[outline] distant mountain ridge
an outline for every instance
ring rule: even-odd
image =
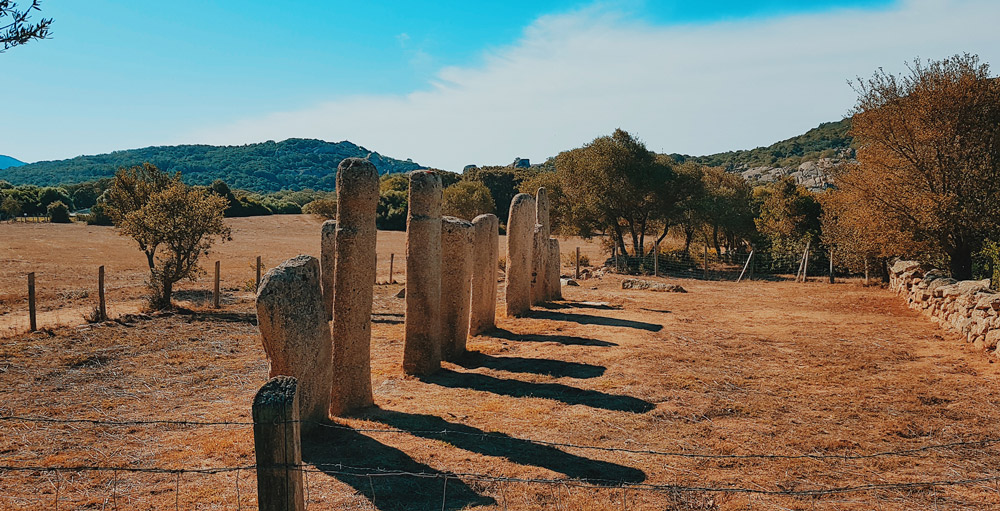
[[[9,156],[4,155],[0,154],[0,170],[12,167],[22,166],[26,164],[26,163]]]
[[[307,188],[318,190],[335,190],[336,168],[342,160],[349,157],[368,157],[381,174],[406,172],[423,167],[409,160],[400,160],[385,156],[347,141],[334,143],[313,139],[288,139],[280,142],[273,141],[237,146],[187,145],[150,147],[112,152],[107,154],[83,156],[65,160],[38,162],[0,170],[0,179],[16,184],[32,184],[40,186],[52,186],[90,181],[113,176],[117,169],[149,162],[168,172],[181,171],[185,182],[194,185],[207,185],[220,178],[233,188],[265,193],[283,190],[299,190]]]

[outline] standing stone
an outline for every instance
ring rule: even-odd
[[[495,328],[495,323],[499,250],[498,217],[492,214],[484,214],[476,217],[472,222],[474,230],[471,296],[471,307],[469,335],[472,336]]]
[[[447,216],[442,218],[442,235],[441,319],[442,357],[447,360],[455,361],[465,354],[470,321],[472,261],[473,226],[470,222],[453,217]]]
[[[551,237],[548,241],[548,262],[546,280],[546,288],[549,293],[547,300],[562,300],[560,275],[561,263],[560,244],[558,239]]]
[[[337,224],[336,220],[327,220],[322,224],[321,235],[321,256],[320,260],[321,268],[321,279],[324,303],[327,314],[328,321],[333,319],[333,307],[335,283],[336,239],[336,230]]]
[[[257,317],[264,350],[270,364],[269,379],[281,375],[298,379],[300,414],[302,421],[326,422],[329,418],[332,372],[332,343],[320,283],[320,271],[318,259],[310,256],[300,255],[268,271],[263,278],[256,297]]]
[[[375,166],[365,159],[347,158],[339,164],[336,179],[338,210],[336,238],[335,297],[333,304],[333,378],[330,412],[337,417],[373,404],[370,355],[373,284],[375,279],[376,233],[375,219],[379,196],[379,177]]]
[[[535,205],[535,231],[533,241],[532,268],[533,276],[531,291],[531,304],[541,303],[549,299],[550,292],[546,277],[548,273],[548,240],[550,236],[550,209],[547,191],[543,186],[536,190]]]
[[[440,332],[441,280],[441,217],[442,185],[440,177],[432,171],[420,170],[409,173],[409,179],[406,255],[405,322],[403,367],[405,373],[415,375],[430,374],[439,370],[442,353]]]
[[[535,221],[535,199],[529,194],[516,194],[511,203],[507,229],[506,275],[506,316],[511,317],[525,316],[530,310],[531,296],[533,237]]]

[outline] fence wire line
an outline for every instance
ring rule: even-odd
[[[932,480],[897,483],[876,483],[848,486],[799,490],[787,489],[771,490],[733,486],[723,487],[664,484],[616,482],[613,486],[591,484],[587,480],[569,479],[527,478],[496,476],[474,473],[414,472],[376,469],[376,472],[361,473],[319,468],[324,466],[344,469],[343,465],[320,465],[311,467],[306,465],[285,466],[284,468],[309,473],[320,473],[333,476],[369,478],[380,477],[409,477],[427,479],[456,479],[497,483],[515,483],[562,486],[598,490],[612,487],[645,492],[684,492],[750,494],[773,496],[819,496],[881,490],[899,490],[934,487],[963,486],[1000,481],[1000,475],[946,480]],[[255,465],[193,469],[185,469],[150,467],[52,466],[10,466],[0,465],[0,471],[29,472],[111,472],[169,474],[215,474],[256,469]],[[282,468],[282,465],[275,465],[268,468]]]
[[[913,456],[923,452],[941,449],[949,449],[961,447],[983,447],[1000,443],[1000,438],[988,437],[983,439],[934,444],[911,448],[863,454],[770,454],[766,453],[744,454],[716,454],[692,453],[596,446],[539,440],[523,437],[518,437],[502,433],[484,432],[477,433],[445,429],[437,430],[411,430],[395,428],[354,428],[349,426],[313,421],[300,420],[283,422],[316,425],[328,428],[363,433],[426,435],[458,435],[485,438],[493,438],[506,441],[519,441],[554,447],[656,456],[704,459],[776,459],[857,460],[893,456]],[[110,426],[155,425],[188,426],[253,426],[254,422],[226,421],[192,421],[162,420],[106,421],[91,419],[59,419],[43,417],[15,416],[0,416],[0,421],[13,421],[28,422],[105,425]]]

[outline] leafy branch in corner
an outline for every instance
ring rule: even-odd
[[[52,19],[42,18],[36,23],[31,23],[29,19],[33,11],[40,11],[40,0],[33,0],[30,6],[23,10],[18,10],[16,3],[10,0],[0,0],[0,42],[3,46],[0,53],[17,46],[22,45],[34,39],[44,39],[49,36]]]

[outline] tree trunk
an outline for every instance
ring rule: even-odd
[[[690,249],[695,234],[695,230],[687,225],[685,225],[684,228],[685,240],[684,253],[685,259],[689,261],[691,260]]]

